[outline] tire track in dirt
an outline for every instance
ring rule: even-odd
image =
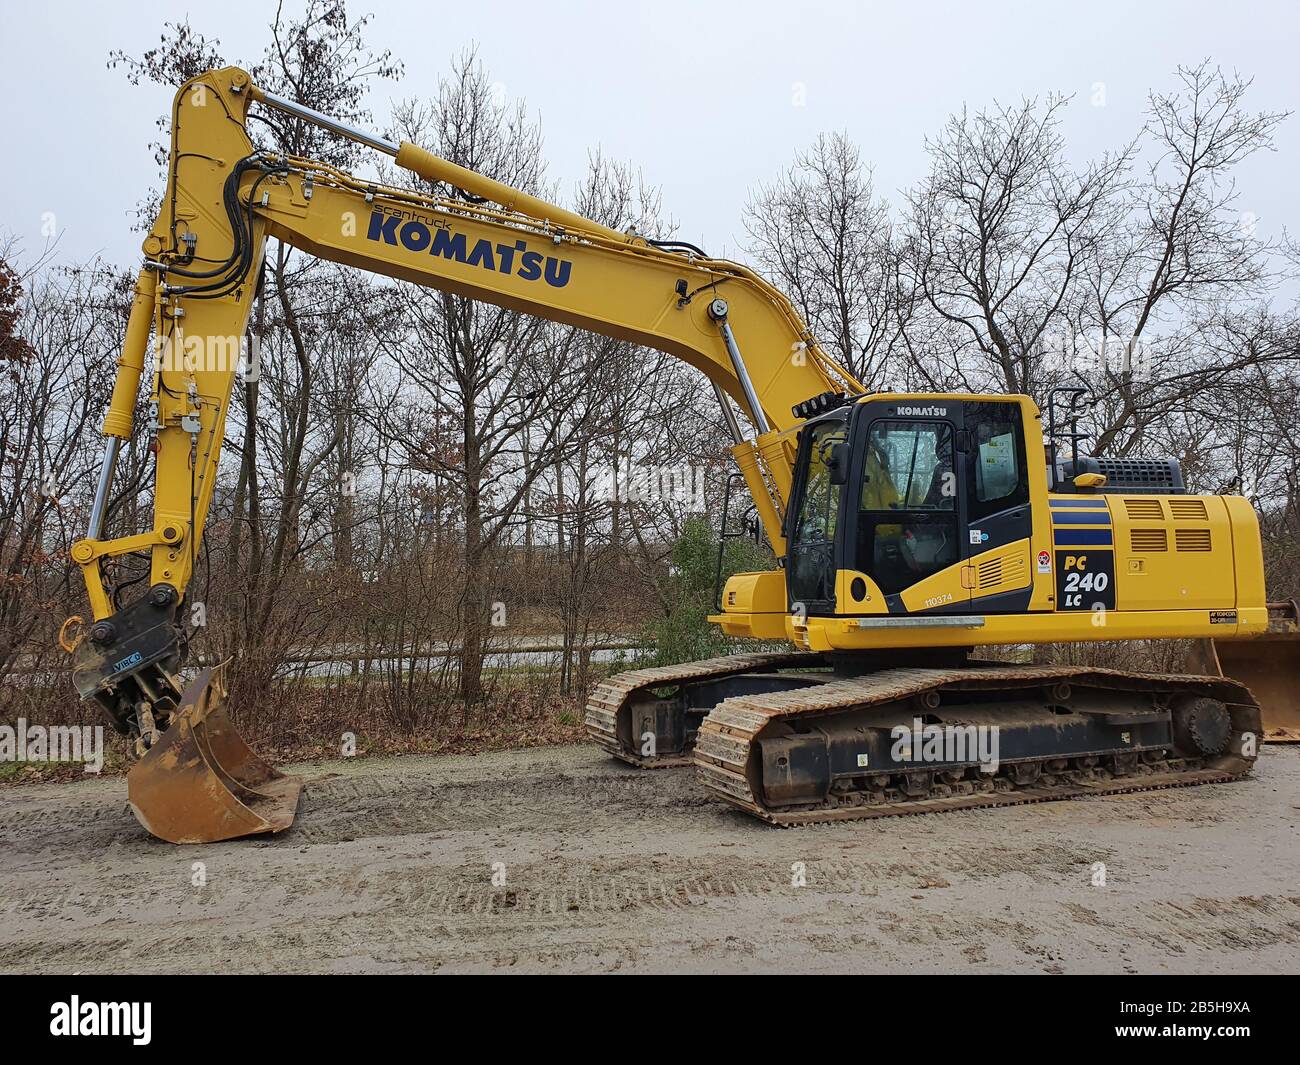
[[[0,971],[37,971],[664,970],[851,971],[855,969],[1128,971],[1283,971],[1300,967],[1299,758],[1266,752],[1254,781],[1186,792],[784,831],[747,820],[704,796],[689,768],[644,774],[616,767],[591,750],[571,748],[465,757],[334,763],[312,770],[297,825],[281,837],[177,848],[146,838],[124,807],[120,781],[33,788],[0,815]],[[1108,867],[1110,888],[1089,886],[1097,862]],[[204,885],[194,885],[195,863],[202,863]],[[496,861],[506,882],[491,882]]]

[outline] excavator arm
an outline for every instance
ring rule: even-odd
[[[74,681],[146,755],[134,772],[153,786],[131,793],[140,820],[163,838],[212,839],[285,826],[282,809],[263,817],[256,810],[289,801],[279,777],[237,741],[220,708],[221,677],[204,673],[201,686],[182,693],[179,672],[184,655],[183,613],[216,480],[228,408],[268,237],[334,262],[468,297],[671,353],[701,371],[713,383],[736,444],[732,449],[777,557],[784,555],[783,514],[790,493],[795,426],[863,388],[822,350],[787,299],[753,271],[684,246],[622,233],[435,156],[411,143],[393,143],[261,90],[237,67],[205,73],[182,86],[175,97],[168,173],[159,215],[143,244],[144,255],[103,432],[108,441],[86,536],[71,549],[83,573],[94,619],[75,656]],[[324,163],[255,149],[246,125],[254,103],[286,112],[392,156],[398,166],[429,182],[461,188],[474,202],[439,197],[365,181]],[[119,449],[138,428],[151,436],[157,458],[153,530],[123,537],[102,537]],[[239,805],[174,824],[176,809],[185,805],[141,769],[164,756],[203,775],[208,768]],[[116,605],[105,582],[104,561],[146,550],[152,562],[148,592],[129,605]],[[145,425],[134,425],[141,385],[148,383]],[[235,778],[219,764],[219,748],[244,771]],[[745,413],[753,432],[744,433],[727,400]]]

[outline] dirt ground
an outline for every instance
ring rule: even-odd
[[[756,823],[705,796],[690,768],[648,772],[622,767],[586,746],[430,758],[364,759],[304,767],[309,780],[296,826],[283,836],[200,847],[176,847],[148,838],[126,808],[123,778],[36,785],[0,793],[0,972],[588,971],[971,972],[1296,972],[1300,959],[1300,749],[1267,749],[1250,781],[1127,796],[783,830]],[[1095,862],[1105,864],[1105,886],[1093,886]]]

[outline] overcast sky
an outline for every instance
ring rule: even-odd
[[[955,110],[1057,91],[1075,94],[1065,124],[1072,156],[1082,159],[1123,143],[1139,129],[1149,88],[1173,88],[1173,70],[1206,57],[1254,79],[1251,109],[1290,110],[1300,101],[1300,5],[1290,2],[1169,2],[1090,0],[1084,3],[787,2],[608,2],[484,0],[445,4],[416,0],[372,0],[349,4],[350,15],[373,12],[371,40],[405,60],[404,80],[378,86],[370,103],[382,127],[391,99],[433,94],[451,55],[471,43],[511,99],[523,99],[542,124],[550,176],[571,189],[594,146],[635,165],[664,192],[664,208],[680,223],[678,234],[717,255],[737,255],[743,239],[742,210],[750,189],[770,179],[821,131],[846,130],[874,169],[877,190],[893,200],[926,169],[922,142]],[[53,214],[62,257],[81,260],[98,252],[126,265],[140,252],[129,214],[157,176],[148,146],[171,94],[160,86],[130,86],[120,70],[105,69],[108,50],[119,47],[137,55],[158,41],[162,21],[189,18],[195,29],[219,40],[227,57],[261,55],[274,0],[141,3],[4,0],[0,101],[7,158],[0,172],[0,229],[20,236],[28,256],[43,247],[42,220]],[[1283,124],[1276,153],[1256,156],[1240,170],[1241,209],[1258,215],[1260,236],[1299,231],[1300,115]]]

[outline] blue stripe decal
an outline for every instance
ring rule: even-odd
[[[1107,505],[1105,499],[1077,498],[1049,498],[1049,506],[1054,507],[1068,508],[1105,509]]]
[[[1113,544],[1112,529],[1054,529],[1054,545],[1060,547],[1087,546],[1105,546]]]
[[[1098,524],[1109,525],[1111,521],[1109,512],[1087,511],[1054,511],[1052,515],[1053,525],[1060,525],[1082,524],[1094,525]]]

